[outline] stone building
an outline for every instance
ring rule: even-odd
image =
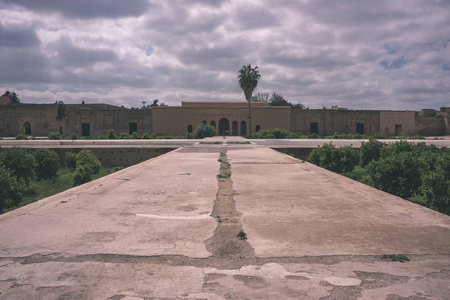
[[[20,133],[36,136],[46,136],[51,132],[59,132],[65,135],[75,134],[87,137],[95,137],[106,134],[111,128],[117,133],[153,133],[159,135],[183,135],[194,130],[201,122],[215,127],[218,135],[224,134],[226,130],[232,135],[246,136],[248,132],[248,102],[182,102],[181,106],[149,106],[138,109],[131,109],[105,104],[65,104],[61,102],[50,104],[15,104],[5,103],[0,106],[0,137],[12,137]],[[439,111],[424,109],[420,112],[406,111],[327,109],[292,109],[288,107],[271,107],[259,102],[252,102],[252,133],[264,129],[281,128],[306,134],[316,133],[322,136],[338,133],[357,133],[373,135],[377,133],[398,134],[399,130],[406,127],[419,127],[424,135],[446,135],[450,133],[449,124],[450,108],[443,108]]]

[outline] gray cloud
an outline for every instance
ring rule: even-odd
[[[120,0],[96,0],[94,1],[88,0],[66,1],[52,0],[1,0],[6,4],[19,5],[35,11],[59,13],[67,17],[81,19],[102,18],[135,17],[144,14],[149,7],[148,1],[144,0],[128,0],[124,2]]]
[[[237,70],[246,64],[258,65],[262,76],[261,81],[256,91],[281,93],[288,101],[302,101],[312,108],[332,105],[370,109],[409,109],[418,110],[424,107],[435,108],[448,104],[450,92],[450,7],[448,1],[430,0],[382,0],[378,1],[360,0],[337,1],[311,0],[306,1],[280,0],[275,5],[269,1],[259,1],[255,4],[234,0],[178,0],[170,1],[140,0],[123,2],[118,0],[82,1],[0,0],[0,39],[9,42],[0,44],[0,67],[9,71],[0,73],[0,89],[20,90],[24,102],[42,102],[60,100],[79,103],[83,100],[108,102],[119,105],[138,106],[133,101],[159,99],[169,105],[179,105],[180,101],[199,100],[244,100],[237,83]]]
[[[27,47],[38,46],[40,42],[33,27],[29,27],[12,25],[13,26],[5,26],[0,23],[0,42],[1,40],[0,47],[20,48]]]

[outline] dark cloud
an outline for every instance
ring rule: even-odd
[[[10,48],[20,47],[18,48],[27,47],[38,46],[40,42],[33,27],[29,27],[17,26],[12,25],[8,26],[2,25],[0,22],[0,47],[12,47]]]
[[[129,0],[125,1],[119,0],[81,0],[71,1],[49,0],[2,0],[4,3],[14,5],[19,5],[34,11],[58,13],[68,17],[80,19],[101,18],[137,17],[145,13],[149,8],[149,2],[145,0]]]
[[[39,49],[31,48],[20,49],[8,48],[0,48],[0,67],[2,71],[0,73],[0,82],[4,83],[21,85],[24,84],[41,84],[50,82],[50,78],[48,61]]]

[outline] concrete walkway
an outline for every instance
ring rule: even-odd
[[[450,217],[435,212],[264,147],[254,145],[229,143],[244,141],[238,138],[214,138],[206,141],[223,143],[189,145],[105,177],[0,216],[0,299],[331,299],[450,299]],[[406,254],[410,261],[403,263],[380,259],[385,254]],[[242,230],[248,239],[241,239],[236,236]]]

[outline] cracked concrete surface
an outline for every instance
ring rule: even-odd
[[[432,211],[269,149],[253,145],[231,145],[220,137],[223,145],[195,145],[186,147],[0,216],[0,299],[450,299],[450,217]],[[404,263],[381,260],[381,254],[407,254],[411,261]],[[241,240],[235,236],[242,229],[247,235],[247,240]]]

